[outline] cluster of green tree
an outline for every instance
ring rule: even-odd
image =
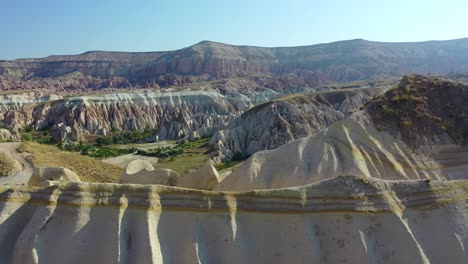
[[[74,152],[78,152],[83,155],[86,155],[91,157],[100,158],[105,158],[114,157],[126,154],[134,153],[138,150],[135,148],[120,148],[100,147],[94,146],[96,145],[84,144],[83,142],[75,143],[71,142],[69,143],[62,143],[57,145],[58,149]]]
[[[96,140],[96,146],[100,146],[116,144],[142,143],[146,141],[147,139],[151,137],[156,133],[155,129],[152,129],[148,127],[141,131],[137,130],[127,131],[114,131],[116,130],[111,131],[111,135],[98,137]]]
[[[185,140],[181,140],[178,145],[174,146],[160,147],[160,148],[145,150],[139,150],[138,149],[137,154],[145,156],[157,157],[160,158],[171,157],[179,155],[185,153],[189,148],[193,148],[202,146],[206,144],[208,140],[207,138],[204,138],[200,139],[195,139],[194,141],[190,142],[189,142]]]
[[[39,130],[35,130],[30,126],[24,128],[21,134],[21,137],[23,141],[32,141],[37,142],[43,144],[49,144],[51,141],[51,137],[50,133],[48,129]]]

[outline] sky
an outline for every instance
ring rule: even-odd
[[[466,30],[468,23],[468,1],[464,0],[308,0],[143,0],[0,0],[0,59],[8,59],[42,57],[52,55],[77,54],[92,50],[125,51],[161,51],[178,49],[189,46],[204,40],[208,40],[239,45],[248,45],[272,47],[279,46],[298,46],[360,38],[376,41],[399,42],[434,40],[444,40],[468,37]]]

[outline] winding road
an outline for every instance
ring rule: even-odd
[[[33,166],[23,157],[21,153],[19,153],[17,149],[21,146],[22,143],[15,142],[13,143],[0,143],[0,152],[6,153],[11,155],[15,159],[19,161],[22,165],[23,169],[19,172],[14,175],[6,177],[0,177],[0,185],[22,185],[27,183],[31,176],[33,172]]]

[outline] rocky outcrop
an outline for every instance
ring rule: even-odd
[[[24,187],[2,187],[0,194],[0,238],[0,263],[25,263],[204,263],[402,263],[463,263],[468,262],[465,250],[468,236],[467,181],[440,182],[363,180],[359,178],[347,176],[311,185],[283,190],[268,190],[243,193],[218,193],[159,186],[76,183],[60,183],[48,188],[28,190]]]
[[[210,143],[218,153],[218,157],[222,160],[229,160],[236,156],[249,156],[256,152],[267,149],[273,149],[299,138],[305,137],[313,134],[350,115],[372,97],[383,92],[386,88],[370,88],[366,89],[340,90],[333,91],[290,95],[255,107],[247,111],[239,117],[229,123],[226,128],[218,132],[211,138]]]
[[[468,122],[466,105],[468,86],[450,83],[439,79],[416,76],[410,76],[403,79],[399,85],[372,100],[360,111],[347,118],[337,122],[328,128],[314,135],[291,142],[272,151],[259,151],[231,172],[215,189],[233,191],[278,188],[303,185],[349,173],[365,178],[376,177],[389,180],[422,179],[467,179],[466,170],[468,166],[467,153],[465,145],[468,138]]]
[[[179,180],[179,175],[175,171],[168,169],[155,169],[148,161],[144,160],[134,160],[128,163],[123,174],[119,179],[119,183],[144,184],[157,184],[171,186],[176,186]]]
[[[69,169],[61,167],[43,167],[39,168],[35,168],[33,172],[31,177],[28,182],[28,185],[33,186],[49,186],[51,181],[62,182],[81,182],[77,174]]]
[[[351,117],[336,123],[324,130],[314,135],[291,142],[271,151],[261,151],[254,154],[239,166],[218,185],[214,190],[244,191],[262,189],[281,188],[304,185],[339,176],[347,173],[366,178],[374,177],[389,180],[428,179],[450,179],[449,174],[445,177],[439,174],[441,168],[434,161],[414,151],[403,142],[394,138],[387,133],[377,131],[369,117],[361,112]]]
[[[55,142],[70,140],[80,140],[84,134],[104,134],[108,131],[115,130],[142,130],[146,128],[153,128],[157,130],[155,137],[156,140],[177,139],[192,136],[202,137],[211,135],[215,130],[225,126],[227,122],[252,105],[251,101],[245,97],[224,96],[216,92],[194,91],[170,92],[161,92],[141,91],[141,92],[109,94],[98,96],[83,96],[45,102],[36,104],[19,100],[13,103],[15,98],[10,98],[2,107],[0,114],[4,117],[3,124],[17,130],[29,126],[37,130],[50,129]]]
[[[222,181],[222,176],[220,176],[217,170],[212,164],[209,163],[204,165],[200,168],[195,171],[182,176],[179,181],[177,185],[179,187],[194,189],[207,190],[211,190]]]
[[[455,144],[464,145],[468,144],[468,86],[458,83],[451,82],[440,78],[417,75],[410,75],[404,77],[397,86],[390,90],[386,93],[371,101],[366,106],[366,110],[371,116],[378,129],[387,131],[396,137],[400,138],[409,145],[415,148],[419,148],[422,146],[429,148],[434,145],[449,144]]]

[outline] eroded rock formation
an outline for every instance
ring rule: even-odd
[[[356,39],[331,43],[297,47],[268,48],[247,46],[238,46],[206,41],[179,50],[164,52],[150,52],[140,53],[93,51],[71,56],[51,56],[46,58],[0,61],[0,79],[4,80],[0,85],[12,89],[28,87],[47,87],[60,90],[69,89],[83,90],[88,89],[145,87],[167,86],[215,80],[228,77],[247,76],[258,74],[266,74],[278,76],[293,76],[316,86],[329,82],[342,82],[400,76],[404,73],[412,72],[445,74],[454,71],[459,72],[468,71],[467,39],[413,43],[385,43]],[[48,79],[44,82],[39,81]]]
[[[80,140],[84,134],[103,134],[114,129],[119,130],[142,130],[146,128],[154,128],[158,130],[154,138],[160,140],[181,138],[189,136],[203,137],[213,134],[217,129],[225,126],[226,122],[253,104],[248,98],[224,96],[215,92],[196,91],[170,92],[163,93],[146,91],[142,92],[109,94],[100,96],[90,96],[74,97],[65,99],[35,103],[24,100],[20,100],[18,96],[9,98],[1,105],[0,114],[3,118],[2,124],[9,127],[14,131],[30,126],[37,130],[50,129],[54,140],[58,142],[68,140]],[[43,100],[43,97],[29,100]]]
[[[448,82],[443,80],[415,75],[403,79],[399,85],[371,101],[360,111],[345,119],[339,121],[317,134],[294,141],[271,151],[263,151],[255,153],[222,181],[215,189],[220,190],[250,190],[291,187],[307,184],[349,173],[366,178],[376,177],[391,180],[418,179],[466,179],[466,171],[468,167],[468,155],[465,144],[468,140],[468,119],[466,102],[468,98],[468,86]],[[450,95],[456,95],[457,98],[450,99]],[[451,159],[447,158],[451,153]]]
[[[295,94],[259,105],[247,111],[233,121],[224,129],[218,132],[211,138],[210,143],[216,150],[221,160],[231,160],[235,155],[249,156],[258,151],[273,149],[299,138],[305,137],[315,133],[350,115],[372,97],[383,92],[387,88],[370,88],[368,89],[338,90],[315,93]]]
[[[468,261],[465,250],[468,242],[468,213],[466,203],[468,190],[466,181],[443,182],[435,181],[396,181],[390,182],[374,179],[365,180],[351,176],[347,176],[306,186],[282,190],[269,190],[244,193],[227,193],[207,192],[160,186],[72,183],[61,183],[50,188],[28,190],[24,187],[2,187],[0,198],[0,262],[7,263],[136,263],[335,263],[445,263],[448,259],[452,263],[464,263]]]
[[[81,182],[81,181],[76,173],[67,168],[59,167],[41,167],[39,168],[35,168],[28,182],[28,185],[35,186],[49,186],[51,181],[70,182]]]
[[[169,169],[159,168],[155,169],[148,161],[142,160],[134,160],[128,163],[123,174],[119,179],[119,183],[144,184],[157,184],[171,186],[176,186],[178,183],[180,177],[178,173],[174,171]]]

